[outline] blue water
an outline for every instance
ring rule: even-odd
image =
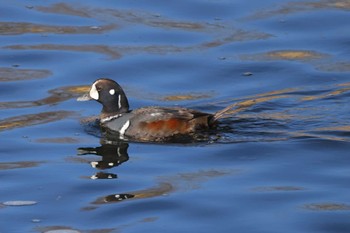
[[[349,195],[350,145],[349,100],[350,96],[349,1],[343,0],[305,1],[195,1],[90,1],[24,1],[0,2],[0,146],[0,232],[53,232],[58,229],[67,232],[291,232],[350,232],[350,201]],[[125,90],[132,108],[151,105],[188,107],[207,112],[214,112],[236,102],[231,118],[222,120],[215,131],[203,140],[184,144],[160,144],[112,141],[102,138],[97,125],[86,119],[100,114],[101,106],[94,102],[77,102],[76,98],[88,90],[93,81],[102,76],[117,80]],[[8,205],[14,201],[34,201],[33,205]]]

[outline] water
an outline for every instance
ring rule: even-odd
[[[0,160],[1,193],[0,198],[0,232],[104,232],[329,232],[348,232],[350,212],[349,185],[350,114],[349,1],[343,0],[305,1],[192,1],[169,2],[159,1],[68,1],[17,1],[0,3],[0,38],[2,51],[0,62],[0,135],[1,139]],[[117,80],[125,90],[132,108],[150,105],[189,107],[208,112],[214,112],[236,102],[231,118],[222,120],[217,129],[204,140],[185,144],[160,144],[112,141],[107,143],[100,135],[98,127],[85,119],[99,114],[100,104],[76,102],[75,98],[86,92],[93,81],[100,77],[108,77]]]

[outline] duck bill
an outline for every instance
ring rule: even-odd
[[[92,99],[89,94],[89,93],[85,94],[84,95],[77,98],[77,101],[87,101],[92,100]]]

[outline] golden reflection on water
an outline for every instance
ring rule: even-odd
[[[344,84],[338,86],[343,87],[345,88],[340,88],[336,90],[334,90],[324,94],[312,96],[306,96],[302,98],[301,99],[301,100],[306,101],[310,101],[314,100],[327,98],[337,96],[342,95],[342,94],[350,91],[350,84],[348,83]]]
[[[36,125],[43,124],[60,120],[64,119],[70,116],[76,115],[76,113],[71,111],[52,111],[50,112],[43,112],[34,114],[30,114],[18,116],[10,117],[5,119],[1,119],[0,122],[0,132],[6,130]]]
[[[331,107],[324,110],[323,115],[316,115],[312,112],[318,112],[323,107],[316,104],[314,108],[308,107],[302,107],[302,105],[310,101],[319,101],[330,97],[334,98],[350,92],[350,83],[347,82],[328,87],[330,91],[324,91],[320,94],[309,95],[308,89],[298,88],[290,88],[268,92],[248,97],[242,100],[238,99],[231,100],[228,102],[235,102],[233,105],[233,109],[227,112],[227,117],[237,117],[241,119],[248,119],[254,117],[255,120],[262,119],[267,120],[267,119],[283,123],[286,127],[289,122],[297,121],[322,120],[323,116],[327,116],[327,111],[332,111]],[[287,127],[284,129],[260,129],[264,132],[268,132],[277,135],[282,135],[281,137],[267,138],[262,140],[270,141],[281,140],[288,140],[292,138],[308,137],[336,141],[350,141],[349,137],[339,132],[350,133],[350,125],[345,122],[338,122],[336,126],[326,126],[328,122],[323,122],[324,127],[313,127],[309,125],[302,130],[294,129]],[[261,112],[255,113],[253,112],[245,113],[245,111],[261,104],[281,100],[287,100],[297,104],[296,106],[287,108],[275,109],[270,112]],[[227,105],[226,102],[217,103],[217,102],[212,105]],[[301,98],[300,93],[304,93]],[[296,92],[300,94],[295,94]]]
[[[289,60],[294,61],[292,60],[299,61],[310,61],[323,58],[330,56],[329,55],[321,53],[315,51],[303,50],[281,50],[277,51],[269,51],[265,53],[254,54],[246,55],[240,55],[241,59],[246,60],[258,60],[256,61],[265,60]]]
[[[188,93],[190,94],[169,95],[162,98],[161,99],[165,101],[179,101],[192,100],[203,99],[211,97],[210,95],[206,94],[195,94]]]
[[[0,102],[0,109],[11,109],[22,108],[35,107],[39,106],[56,104],[79,96],[88,92],[89,88],[88,86],[65,86],[67,87],[62,87],[54,89],[49,91],[50,96],[47,97],[39,100],[27,101],[20,101],[4,102]]]
[[[287,61],[293,61],[306,63],[312,65],[315,69],[326,72],[346,72],[350,71],[350,63],[347,61],[334,61],[338,58],[332,55],[315,51],[307,50],[279,50],[275,51],[268,51],[263,53],[251,54],[243,54],[239,55],[239,58],[244,61],[263,61],[261,62],[270,61],[274,61],[278,60]]]

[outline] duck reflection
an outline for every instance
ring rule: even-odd
[[[98,161],[94,161],[90,162],[92,167],[101,170],[109,169],[115,167],[116,167],[129,160],[128,151],[127,151],[129,146],[127,142],[123,141],[107,141],[101,140],[101,146],[97,147],[84,147],[78,148],[78,155],[97,155],[102,157],[102,159]],[[133,198],[136,195],[132,194],[125,193],[121,194],[113,194],[101,197],[97,199],[94,203],[95,204],[109,203],[118,202],[127,199]],[[92,176],[91,175],[91,179],[116,179],[118,175],[111,173],[101,171]]]
[[[97,155],[102,157],[102,160],[94,161],[90,162],[92,167],[100,170],[104,170],[116,167],[129,160],[128,152],[127,151],[129,146],[127,142],[121,141],[111,143],[107,143],[101,142],[101,146],[97,147],[86,147],[78,148],[78,155]],[[113,179],[118,178],[116,174],[104,172],[98,172],[90,178],[93,179]]]

